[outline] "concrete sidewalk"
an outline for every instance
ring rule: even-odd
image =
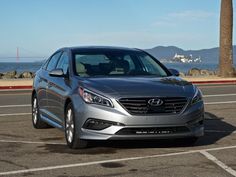
[[[33,80],[34,79],[5,79],[7,80],[3,79],[0,79],[0,90],[13,89],[30,89],[32,88]]]
[[[33,82],[33,79],[0,79],[0,86],[32,86]]]
[[[211,76],[207,77],[184,77],[182,78],[188,81],[193,83],[194,84],[236,84],[236,77],[234,78],[223,78],[215,76]],[[0,89],[32,89],[33,79],[10,79],[4,80],[6,79],[0,79]]]

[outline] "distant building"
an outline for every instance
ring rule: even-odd
[[[196,58],[193,58],[191,53],[189,56],[181,55],[180,55],[176,53],[172,59],[174,62],[188,63],[192,63],[193,62],[198,63],[202,62],[202,61],[200,56]]]

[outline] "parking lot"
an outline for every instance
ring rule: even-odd
[[[195,146],[191,147],[182,140],[135,141],[99,142],[93,142],[92,147],[85,149],[71,150],[66,146],[64,138],[64,133],[54,128],[39,130],[32,127],[31,119],[30,90],[14,91],[0,91],[0,176],[50,176],[65,177],[69,176],[88,177],[97,176],[101,177],[118,176],[184,176],[205,176],[210,176],[214,177],[219,176],[236,176],[236,85],[199,85],[204,95],[205,107],[205,136],[199,139]]]

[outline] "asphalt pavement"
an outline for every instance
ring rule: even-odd
[[[205,105],[205,136],[199,139],[195,146],[190,146],[181,140],[134,141],[97,142],[93,142],[92,146],[86,149],[72,150],[65,145],[64,133],[54,128],[40,130],[32,128],[31,117],[31,109],[30,102],[31,94],[30,90],[8,90],[0,91],[0,176],[48,176],[65,177],[69,176],[74,177],[89,177],[96,176],[100,177],[121,176],[136,176],[140,177],[145,176],[184,176],[188,177],[195,176],[213,177],[224,176],[236,176],[236,85],[216,85],[198,85],[203,92]]]

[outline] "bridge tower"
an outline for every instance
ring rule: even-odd
[[[19,62],[19,47],[17,47],[16,56],[16,61]]]

